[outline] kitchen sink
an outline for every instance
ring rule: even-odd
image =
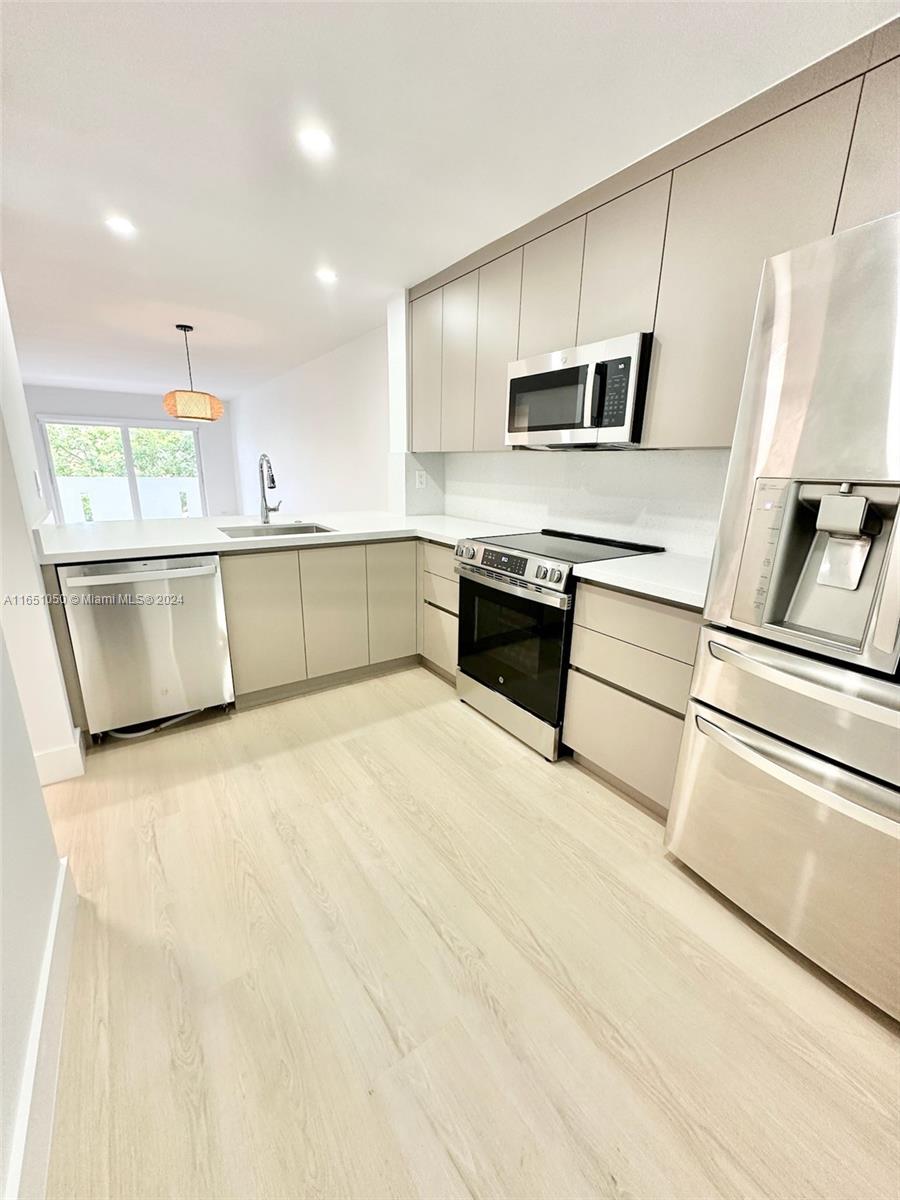
[[[284,522],[270,525],[246,525],[219,527],[219,531],[233,538],[285,536],[303,534],[313,534],[334,532],[331,528],[312,523],[297,522],[291,523]]]

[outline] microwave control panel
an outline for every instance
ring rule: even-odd
[[[628,394],[632,363],[630,355],[602,363],[597,365],[597,372],[600,385],[598,390],[600,398],[597,412],[599,428],[617,428],[625,425],[626,418]]]

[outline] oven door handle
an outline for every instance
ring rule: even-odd
[[[543,589],[531,584],[518,585],[510,583],[487,572],[482,569],[457,562],[454,569],[461,577],[505,593],[549,607],[565,611],[571,608],[572,599],[570,595]]]

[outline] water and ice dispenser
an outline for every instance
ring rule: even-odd
[[[792,479],[757,479],[741,560],[732,616],[735,621],[762,628],[784,640],[839,657],[864,653],[877,635],[877,618],[886,593],[892,589],[888,552],[894,537],[900,497],[900,485],[865,482],[823,482]]]

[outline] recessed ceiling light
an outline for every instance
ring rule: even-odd
[[[334,284],[337,280],[337,274],[334,269],[328,266],[322,266],[316,270],[316,278],[322,283],[328,285]]]
[[[119,236],[129,238],[135,235],[137,231],[135,225],[127,218],[122,216],[114,215],[107,218],[105,222],[106,226],[114,233]]]
[[[330,157],[334,151],[334,144],[330,135],[325,129],[319,126],[304,126],[298,133],[298,140],[301,150],[308,158],[318,161],[322,161]]]

